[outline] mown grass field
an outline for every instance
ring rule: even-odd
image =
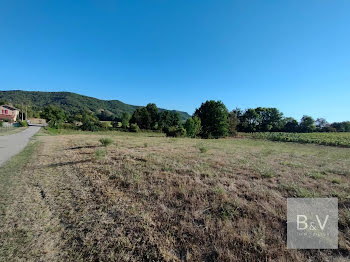
[[[281,143],[246,138],[210,140],[179,138],[168,138],[149,133],[136,134],[117,132],[83,133],[64,131],[64,134],[48,135],[42,132],[35,138],[37,142],[19,156],[6,164],[0,171],[0,183],[4,184],[6,199],[2,202],[0,226],[0,261],[20,260],[63,261],[348,261],[350,253],[350,188],[350,149],[309,144]],[[286,250],[286,197],[339,197],[339,250]],[[102,138],[111,138],[114,144],[104,147],[98,141]],[[20,160],[23,165],[16,166]]]
[[[265,139],[273,141],[288,142],[305,143],[309,143],[323,145],[331,146],[346,147],[350,147],[350,132],[328,133],[288,133],[270,132],[262,133],[241,134],[246,137],[250,137],[260,139]]]

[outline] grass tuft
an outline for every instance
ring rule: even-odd
[[[312,172],[306,175],[310,177],[311,177],[311,178],[316,180],[324,178],[326,176],[322,173],[318,172],[313,171],[315,172]]]
[[[290,197],[291,197],[310,198],[318,196],[318,194],[314,192],[295,184],[282,184],[281,187],[282,189],[286,190],[289,196]]]
[[[206,146],[202,145],[198,145],[198,150],[199,148],[200,153],[205,153],[209,150],[208,149]]]
[[[109,138],[102,138],[98,140],[100,141],[99,142],[103,145],[102,146],[106,147],[112,144],[113,142],[113,140]]]
[[[107,153],[107,151],[103,149],[96,149],[94,155],[96,160],[102,159],[102,158],[106,157]]]
[[[265,171],[261,171],[260,174],[262,178],[271,178],[275,176],[275,174],[271,171],[263,170]]]
[[[341,184],[341,182],[342,182],[340,178],[336,177],[332,177],[328,180],[334,184]]]
[[[231,219],[239,215],[239,207],[236,203],[224,202],[219,207],[217,211],[219,217],[223,220]]]

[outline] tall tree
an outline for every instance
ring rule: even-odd
[[[153,103],[149,103],[146,107],[146,109],[150,116],[150,128],[152,129],[156,129],[158,124],[159,118],[159,114],[157,106]]]
[[[283,131],[288,132],[298,132],[299,130],[299,126],[298,121],[291,117],[288,117],[283,120],[284,124]]]
[[[196,109],[194,116],[200,117],[202,127],[201,136],[204,138],[209,138],[213,137],[215,138],[224,137],[228,135],[228,111],[225,105],[220,101],[209,100],[204,103],[203,102],[200,108]]]
[[[200,134],[201,130],[201,120],[197,117],[196,116],[194,117],[188,118],[184,126],[186,130],[187,136],[194,138],[198,136]]]
[[[131,115],[129,113],[125,112],[126,113],[123,113],[121,121],[122,125],[122,128],[128,128],[130,119],[131,119]]]
[[[180,127],[182,126],[181,117],[179,113],[174,111],[171,111],[170,116],[170,126],[176,127]]]
[[[305,115],[304,115],[301,120],[300,125],[300,131],[305,133],[314,132],[316,130],[315,121],[312,117]]]
[[[266,132],[273,131],[280,131],[283,125],[282,118],[283,118],[283,114],[276,108],[265,108],[259,107],[255,109],[256,112],[259,116],[259,124],[258,131]]]
[[[255,109],[247,109],[244,113],[241,118],[243,130],[246,132],[254,132],[258,131],[258,128],[261,122],[261,116],[257,113]]]
[[[235,109],[228,114],[228,115],[229,135],[233,136],[237,135],[237,131],[238,121],[238,113]]]
[[[60,128],[63,123],[65,119],[65,115],[64,111],[60,108],[52,105],[47,106],[49,107],[45,107],[41,114],[41,117],[45,119],[50,127],[55,128]]]
[[[317,118],[315,124],[316,122],[316,125],[317,131],[321,132],[325,131],[327,126],[329,126],[329,123],[325,120],[327,119],[321,118]]]
[[[171,127],[177,127],[181,126],[181,117],[179,113],[174,111],[164,111],[160,113],[159,120],[158,128],[161,130],[165,131],[167,129]]]
[[[171,117],[172,119],[171,114],[171,112],[169,111],[164,111],[160,113],[159,120],[158,128],[161,130],[165,130],[163,129],[170,127],[171,125],[171,120],[172,122]]]
[[[131,118],[130,123],[134,123],[138,125],[141,129],[156,129],[158,125],[159,117],[158,109],[156,105],[154,104],[149,104],[145,107],[139,108],[135,110]]]
[[[83,110],[78,114],[76,116],[76,120],[81,122],[83,124],[79,127],[83,130],[86,131],[96,131],[100,130],[101,126],[102,126],[100,121],[99,120],[95,115],[93,112],[87,110]]]
[[[136,124],[142,129],[151,129],[151,117],[149,113],[145,107],[141,107],[143,108],[137,108],[139,109],[135,110],[130,121],[130,123],[132,123]]]

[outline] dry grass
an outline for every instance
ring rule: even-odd
[[[34,254],[47,260],[68,261],[283,261],[328,261],[333,260],[346,261],[350,253],[350,203],[349,199],[350,149],[243,139],[203,140],[153,137],[148,134],[138,135],[116,133],[110,134],[115,144],[105,149],[102,157],[96,153],[100,146],[99,139],[104,135],[82,134],[37,137],[43,142],[36,152],[36,161],[27,165],[28,172],[24,171],[20,188],[27,188],[19,199],[26,204],[19,210],[14,203],[8,205],[2,232],[12,232],[14,225],[9,214],[14,214],[14,210],[24,216],[28,213],[43,214],[41,221],[16,219],[23,235],[32,232],[32,237],[25,242],[19,250],[7,252],[5,257],[36,260]],[[339,198],[340,218],[339,250],[286,250],[286,197],[301,197],[318,196],[335,196]],[[28,200],[35,197],[40,200],[36,206]],[[32,252],[25,253],[30,248]]]
[[[0,136],[9,135],[17,133],[23,131],[29,127],[0,127]]]

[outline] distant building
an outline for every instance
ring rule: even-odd
[[[15,122],[17,117],[19,113],[19,109],[16,108],[12,106],[8,105],[1,105],[0,108],[0,120],[7,120],[11,122]]]

